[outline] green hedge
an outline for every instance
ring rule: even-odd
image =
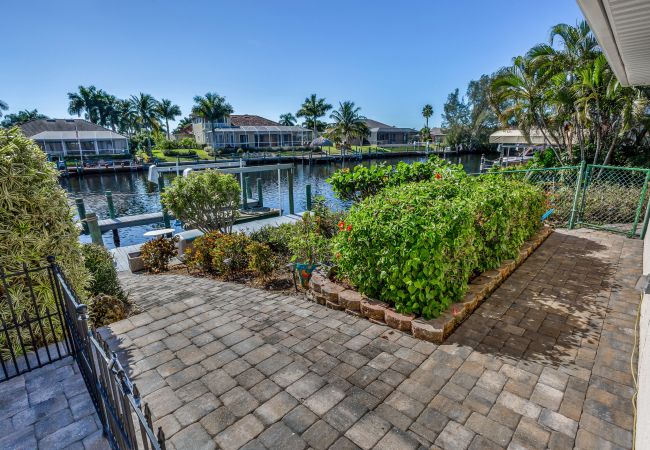
[[[163,149],[162,152],[164,156],[173,157],[196,157],[197,155],[197,151],[193,149]]]
[[[462,176],[447,176],[424,182],[407,184],[386,189],[353,206],[335,241],[336,255],[340,274],[347,278],[363,293],[394,305],[399,312],[414,313],[428,318],[437,316],[452,303],[461,299],[473,274],[498,266],[502,260],[515,257],[525,240],[532,236],[541,224],[540,220],[545,208],[545,197],[541,191],[527,183],[496,176],[472,177]]]
[[[425,181],[443,177],[463,177],[465,173],[462,165],[454,165],[445,160],[433,155],[427,161],[410,163],[400,162],[395,167],[379,164],[370,166],[358,165],[352,170],[345,168],[336,172],[328,180],[339,199],[358,201],[375,194],[387,187],[413,182]]]

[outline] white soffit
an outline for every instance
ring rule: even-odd
[[[650,85],[650,0],[577,0],[579,5],[583,12],[619,81],[624,85]]]

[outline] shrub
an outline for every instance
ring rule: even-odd
[[[89,293],[93,296],[104,294],[123,300],[127,298],[119,282],[113,259],[111,254],[105,247],[95,244],[86,244],[82,246],[82,251],[84,264],[91,277],[88,287]]]
[[[223,275],[227,278],[231,278],[248,267],[248,255],[245,249],[251,243],[250,238],[243,233],[232,233],[230,234],[221,234],[218,238],[214,240],[213,246],[209,251],[211,258],[211,264],[212,268],[215,272]]]
[[[78,239],[79,233],[75,225],[66,194],[59,184],[57,171],[42,150],[31,140],[25,137],[18,128],[0,129],[0,266],[7,272],[21,271],[23,263],[32,268],[46,265],[46,257],[50,255],[55,257],[78,296],[83,300],[89,275],[82,263],[81,250]],[[22,282],[23,278],[14,278],[9,287],[16,315],[21,318],[25,312],[33,318],[35,310],[28,287]],[[43,271],[31,274],[33,290],[40,311],[55,310],[55,301],[47,274]],[[56,323],[54,335],[47,330],[45,338],[36,333],[34,346],[61,339],[60,328]],[[9,348],[4,334],[0,339],[0,358],[8,358]],[[6,320],[12,316],[6,301],[0,301],[0,316]],[[26,347],[31,350],[32,344],[30,335],[23,335]],[[23,350],[17,344],[13,349],[19,356]],[[0,297],[4,296],[4,288],[0,287]]]
[[[289,248],[294,262],[310,264],[325,263],[331,261],[331,244],[329,239],[325,236],[321,230],[316,216],[309,212],[305,212],[301,221],[297,223],[296,230],[296,234],[289,240]]]
[[[162,151],[163,155],[170,157],[195,157],[198,155],[197,154],[196,150],[190,149],[165,149],[163,150]]]
[[[256,273],[260,277],[263,279],[267,279],[270,274],[272,273],[275,268],[275,257],[270,247],[265,244],[253,241],[246,246],[246,253],[249,261],[248,265],[249,269]]]
[[[340,273],[358,287],[361,292],[394,305],[399,312],[415,313],[428,318],[437,316],[464,294],[471,275],[477,271],[495,267],[504,259],[515,256],[524,240],[531,236],[540,223],[540,217],[544,210],[544,198],[542,193],[530,185],[515,180],[462,178],[452,176],[425,182],[407,184],[386,189],[353,206],[335,239],[335,250]]]
[[[239,212],[240,192],[239,184],[234,176],[208,169],[200,172],[191,172],[187,177],[176,177],[161,195],[161,200],[164,206],[173,212],[176,218],[192,228],[197,228],[205,233],[216,230],[226,234],[232,230],[232,226]]]
[[[89,321],[92,327],[98,328],[127,318],[133,309],[133,304],[127,299],[122,299],[115,296],[103,294],[99,294],[91,298],[89,302]]]
[[[176,243],[179,239],[176,237],[169,239],[162,236],[160,237],[149,241],[142,245],[141,249],[141,253],[145,269],[150,272],[157,273],[167,271],[169,263],[173,257],[177,255]]]
[[[255,231],[250,234],[250,239],[254,241],[267,245],[275,254],[285,258],[289,257],[291,253],[289,246],[289,242],[293,236],[297,233],[297,229],[298,225],[291,223],[284,223],[277,226],[270,225],[266,225]]]
[[[212,265],[212,257],[210,253],[212,248],[214,248],[216,240],[220,238],[222,234],[216,230],[205,234],[195,239],[192,246],[185,255],[185,262],[189,269],[198,270],[207,273],[214,273],[215,271]]]
[[[335,172],[328,180],[338,198],[345,200],[358,201],[375,194],[389,186],[396,186],[411,182],[430,180],[440,177],[448,178],[452,177],[464,178],[466,175],[461,165],[454,165],[436,156],[432,156],[426,161],[409,164],[402,162],[393,167],[382,164],[370,166],[356,165],[352,171],[346,168]]]

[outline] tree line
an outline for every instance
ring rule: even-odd
[[[517,128],[529,139],[532,131],[541,133],[545,139],[554,164],[572,164],[583,160],[595,164],[646,164],[650,157],[650,89],[646,87],[626,87],[621,85],[615,76],[587,23],[580,20],[576,25],[559,24],[551,28],[548,42],[536,45],[523,55],[514,57],[512,64],[469,83],[465,96],[461,96],[458,89],[450,93],[443,108],[442,125],[447,134],[446,138],[449,145],[462,145],[473,150],[487,148],[489,135],[499,128]]]

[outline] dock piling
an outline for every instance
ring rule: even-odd
[[[257,186],[258,206],[259,208],[263,207],[263,197],[262,186],[262,182],[261,178],[257,178],[256,182]]]
[[[103,240],[101,232],[99,227],[96,213],[91,212],[85,215],[85,222],[88,226],[91,238],[93,244],[97,244],[103,246]]]
[[[288,185],[289,207],[289,214],[294,214],[295,210],[294,205],[293,181],[293,171],[292,169],[288,171]]]
[[[105,194],[109,211],[109,216],[112,220],[113,219],[117,216],[115,216],[115,211],[112,194],[112,191],[106,189]]]
[[[82,221],[83,230],[84,234],[88,234],[89,233],[89,229],[87,224],[84,220],[86,216],[85,207],[84,203],[83,198],[79,197],[75,199],[75,202],[77,209],[79,217],[79,220]]]
[[[312,201],[311,184],[307,184],[306,187],[306,209],[309,211],[311,211],[312,207]]]
[[[171,225],[170,218],[166,208],[165,207],[162,203],[162,201],[161,202],[162,210],[163,214],[163,218],[164,226],[168,229]],[[159,190],[161,194],[164,192],[164,180],[162,174],[160,174],[158,178],[158,184]],[[162,196],[161,199],[162,200]]]

